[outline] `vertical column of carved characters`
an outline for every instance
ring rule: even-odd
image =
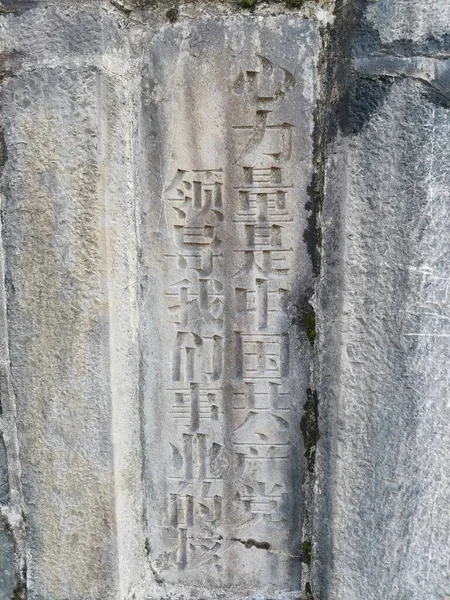
[[[260,462],[265,468],[260,468],[265,476],[260,485],[259,495],[253,503],[253,510],[272,522],[282,523],[285,519],[284,509],[288,491],[288,464],[290,453],[289,401],[280,405],[280,395],[286,400],[289,396],[289,336],[286,319],[280,301],[289,290],[289,272],[292,249],[285,246],[284,240],[289,238],[284,235],[292,220],[286,208],[286,197],[290,190],[290,186],[284,182],[281,167],[273,166],[253,170],[253,184],[257,191],[255,196],[259,202],[259,219],[265,226],[259,234],[260,243],[265,245],[263,264],[267,278],[264,282],[267,287],[267,297],[263,296],[262,280],[257,280],[257,308],[260,316],[262,303],[267,310],[264,322],[259,315],[258,328],[264,331],[265,337],[257,343],[259,374],[265,374],[267,378],[262,384],[268,405],[265,424],[266,446],[259,446]],[[260,326],[264,323],[264,329]]]
[[[223,221],[223,200],[221,171],[195,171],[194,203],[199,212],[193,220],[193,225],[203,230],[202,263],[197,267],[199,287],[199,298],[198,302],[199,314],[198,321],[202,328],[203,350],[201,373],[201,396],[199,429],[196,440],[197,461],[196,476],[199,483],[195,491],[195,511],[197,522],[189,538],[189,561],[192,568],[205,567],[219,568],[221,537],[217,532],[222,514],[222,491],[220,483],[220,453],[223,446],[220,426],[223,412],[221,401],[221,380],[223,368],[223,287],[221,226]]]
[[[288,187],[282,184],[281,169],[277,167],[243,167],[243,185],[237,188],[240,204],[234,223],[244,228],[244,247],[235,250],[241,257],[238,269],[233,280],[235,287],[236,328],[235,333],[236,379],[243,382],[243,391],[235,391],[235,396],[241,396],[247,409],[239,408],[244,420],[235,430],[234,438],[241,475],[241,483],[238,494],[246,511],[255,519],[267,518],[273,521],[280,521],[280,506],[286,493],[286,478],[289,443],[285,433],[289,431],[289,421],[282,415],[270,411],[280,410],[278,389],[286,377],[289,361],[289,345],[288,334],[280,320],[277,299],[285,293],[288,288],[285,273],[287,269],[286,258],[291,249],[283,247],[281,230],[284,224],[291,220],[285,209],[285,197]],[[286,401],[281,410],[289,410]],[[287,395],[284,385],[283,398]],[[250,472],[258,476],[249,477]]]
[[[172,469],[169,479],[169,525],[178,530],[177,566],[181,570],[219,561],[213,528],[221,518],[222,491],[217,487],[217,454],[223,445],[220,438],[220,422],[223,414],[220,384],[223,367],[223,287],[221,239],[221,226],[223,219],[223,186],[221,169],[188,172],[178,171],[168,191],[168,202],[173,211],[175,252],[171,257],[174,265],[174,280],[167,293],[172,322],[176,325],[176,336],[172,356],[172,383],[168,390],[172,395],[172,405],[169,410],[174,422],[175,440],[171,443]]]
[[[186,486],[192,481],[194,472],[193,453],[193,436],[199,425],[198,396],[198,385],[195,381],[196,352],[201,346],[202,340],[190,325],[192,304],[198,296],[197,281],[193,278],[189,268],[189,262],[197,253],[193,244],[194,252],[189,252],[189,232],[188,215],[197,201],[197,191],[188,172],[179,170],[176,174],[168,190],[167,201],[168,221],[172,227],[173,253],[167,257],[170,265],[170,284],[166,294],[169,304],[170,319],[176,330],[172,352],[171,371],[172,384],[167,391],[172,403],[169,413],[174,423],[171,434],[171,444],[172,461],[169,478],[169,526],[177,531],[177,546],[173,553],[173,561],[181,570],[187,567],[188,530],[193,524],[193,506],[192,489],[180,495],[182,483]]]
[[[282,308],[290,288],[289,277],[292,248],[285,246],[286,232],[292,220],[287,210],[287,196],[292,186],[284,181],[282,167],[290,160],[292,147],[292,126],[287,123],[271,123],[273,109],[295,85],[295,79],[287,70],[275,66],[266,57],[258,56],[258,66],[254,70],[241,71],[234,85],[234,91],[242,95],[255,106],[254,125],[236,125],[234,129],[240,147],[235,164],[240,171],[241,183],[235,188],[238,195],[238,211],[233,220],[241,233],[242,245],[236,249],[238,267],[233,278],[236,319],[234,332],[236,364],[233,409],[237,413],[234,439],[240,476],[237,495],[252,520],[283,521],[282,506],[286,497],[290,438],[289,433],[289,336],[286,317]]]
[[[240,344],[243,361],[241,382],[236,382],[233,401],[236,426],[233,433],[233,440],[237,457],[239,477],[238,495],[244,509],[255,522],[263,518],[272,521],[280,521],[281,504],[287,492],[287,461],[289,457],[289,393],[285,381],[285,368],[288,352],[288,338],[286,333],[281,334],[236,332]]]

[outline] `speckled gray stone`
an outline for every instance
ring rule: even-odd
[[[203,596],[249,597],[298,596],[301,589],[304,460],[302,454],[301,413],[310,383],[311,343],[294,322],[301,299],[312,284],[312,264],[301,233],[307,227],[307,189],[312,176],[312,138],[315,101],[318,31],[315,22],[287,16],[256,18],[237,16],[226,21],[204,17],[193,30],[191,24],[167,27],[145,39],[141,127],[142,151],[141,254],[141,334],[147,506],[149,561],[166,585],[153,586],[152,597],[163,597],[178,585],[196,586]],[[157,447],[159,462],[153,459]]]
[[[21,490],[15,485],[16,511],[10,518],[18,531],[26,518],[27,544],[23,550],[28,591],[31,598],[110,598],[128,593],[129,579],[139,580],[139,557],[144,555],[144,538],[130,515],[143,514],[140,499],[139,427],[134,421],[138,403],[135,316],[132,288],[136,252],[132,182],[130,76],[124,75],[120,57],[127,52],[115,15],[99,3],[57,3],[46,5],[41,4],[18,14],[6,13],[2,18],[2,44],[6,56],[2,95],[5,164],[2,177],[2,214],[7,316],[6,372],[10,382],[10,412],[15,411],[20,452]],[[108,70],[102,66],[111,52],[120,54]],[[121,435],[131,440],[122,445]]]

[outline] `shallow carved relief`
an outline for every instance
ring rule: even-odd
[[[234,353],[236,364],[233,398],[234,423],[233,442],[237,466],[236,495],[247,521],[280,523],[288,520],[284,509],[289,488],[287,472],[290,455],[289,388],[289,333],[282,301],[289,292],[289,274],[292,258],[292,249],[288,242],[292,220],[287,207],[292,184],[287,181],[283,168],[292,154],[292,126],[288,122],[277,123],[272,118],[272,111],[295,86],[295,79],[287,70],[273,65],[266,57],[258,56],[260,69],[240,73],[234,85],[235,93],[251,96],[255,106],[254,126],[236,124],[233,128],[240,151],[236,159],[240,182],[233,192],[238,195],[238,210],[233,219],[243,245],[234,249],[234,271],[232,279],[235,295],[235,317],[233,324],[235,339]],[[258,531],[264,533],[260,525]]]
[[[223,296],[224,282],[222,249],[223,197],[222,170],[191,171],[178,170],[166,192],[165,200],[174,251],[166,256],[170,269],[171,281],[166,293],[169,320],[175,331],[174,343],[171,352],[171,381],[166,390],[170,401],[167,411],[173,426],[173,436],[170,442],[172,460],[167,475],[167,506],[166,523],[172,531],[176,531],[176,544],[171,553],[170,564],[181,570],[203,567],[221,569],[219,551],[221,547],[221,536],[217,533],[222,517],[223,494],[221,476],[221,464],[223,416],[223,397],[222,384],[224,335]]]
[[[165,349],[165,364],[170,364],[170,373],[165,382],[166,449],[164,514],[160,516],[158,528],[165,551],[156,553],[154,564],[161,572],[176,574],[170,580],[196,585],[197,577],[212,577],[221,582],[246,583],[241,577],[249,568],[244,561],[230,571],[230,562],[251,546],[273,552],[259,557],[260,567],[267,570],[285,559],[299,561],[292,549],[292,461],[291,408],[301,400],[292,396],[290,377],[291,336],[286,308],[291,300],[294,223],[290,208],[295,190],[290,167],[293,154],[294,125],[281,118],[278,108],[287,102],[297,83],[292,73],[263,56],[254,55],[250,69],[241,71],[230,81],[229,96],[243,108],[227,129],[232,156],[225,159],[213,155],[207,165],[174,164],[163,196],[169,241],[165,257],[165,298],[169,344]],[[261,579],[272,582],[269,570]]]

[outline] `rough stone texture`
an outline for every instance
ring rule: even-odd
[[[142,375],[146,457],[145,478],[149,532],[149,559],[164,582],[206,588],[202,595],[222,586],[226,596],[260,594],[271,597],[279,590],[299,594],[301,570],[302,488],[301,411],[310,379],[310,344],[303,330],[300,336],[295,319],[301,300],[312,283],[312,264],[301,234],[306,226],[307,188],[312,176],[312,139],[318,41],[317,26],[312,22],[286,16],[259,19],[238,17],[223,19],[203,18],[199,24],[165,28],[145,38],[141,125],[143,186],[141,248]],[[153,590],[153,597],[167,594],[167,586]],[[159,462],[153,460],[157,447]]]
[[[366,15],[367,21],[379,35],[382,44],[389,44],[397,41],[425,43],[432,41],[444,44],[448,39],[449,32],[448,27],[450,20],[450,5],[445,2],[423,2],[419,0],[384,0],[368,3]]]
[[[18,423],[24,494],[28,509],[31,552],[39,558],[29,564],[29,576],[43,596],[61,587],[75,597],[91,591],[96,597],[109,592],[114,576],[114,493],[108,363],[108,313],[105,295],[103,201],[97,190],[100,173],[98,105],[99,76],[94,70],[63,72],[58,67],[11,78],[4,87],[5,120],[8,160],[4,173],[5,193],[3,237],[8,298],[8,326],[12,378],[17,399]],[[99,589],[93,581],[101,572],[104,583]],[[74,563],[73,556],[80,556],[80,561]]]
[[[7,334],[12,385],[16,406],[24,507],[28,535],[27,580],[29,594],[35,598],[110,598],[139,578],[139,556],[144,554],[144,536],[141,525],[140,463],[137,380],[138,367],[136,320],[136,252],[133,197],[131,77],[123,73],[120,55],[112,64],[109,58],[110,44],[115,53],[127,53],[115,20],[97,2],[90,6],[43,6],[3,18],[4,72],[2,95],[5,159],[2,206],[3,241],[7,303]]]
[[[0,524],[0,600],[10,600],[13,595],[17,583],[15,573],[14,548],[13,536],[6,527]]]
[[[167,8],[132,12],[120,1],[4,4],[2,110],[4,153],[2,192],[5,369],[12,431],[21,451],[8,471],[19,476],[9,517],[16,537],[14,568],[33,599],[162,597],[299,597],[302,584],[303,538],[307,514],[304,487],[308,462],[304,459],[302,410],[310,395],[312,347],[304,325],[313,283],[310,241],[303,236],[309,214],[308,189],[313,173],[314,110],[318,99],[317,63],[321,46],[319,27],[325,11],[315,14],[310,5],[301,14],[238,14],[230,7],[187,6],[175,25],[166,16]],[[6,466],[1,472],[6,504],[9,485]]]
[[[317,369],[321,416],[318,461],[321,472],[318,485],[323,499],[316,507],[316,528],[319,557],[315,567],[315,589],[321,598],[412,599],[430,598],[443,599],[450,594],[450,523],[448,504],[450,489],[450,464],[448,460],[450,406],[448,392],[448,266],[449,188],[448,35],[450,20],[447,2],[392,1],[369,2],[352,32],[341,23],[343,36],[350,36],[353,56],[339,111],[338,132],[328,155],[326,191],[322,218],[323,266],[319,290],[318,316],[320,348]],[[347,12],[347,24],[353,23]]]
[[[3,0],[0,10],[1,172],[0,324],[0,599],[71,600],[225,598],[336,600],[443,600],[450,596],[448,338],[449,189],[450,15],[447,0],[366,0],[308,1],[300,10],[277,3],[258,6],[254,14],[230,3],[151,4],[142,0]]]

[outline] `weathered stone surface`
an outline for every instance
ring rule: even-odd
[[[132,105],[129,81],[118,57],[107,73],[102,62],[108,62],[110,42],[116,53],[123,48],[114,21],[109,22],[98,4],[59,7],[57,3],[3,19],[3,39],[7,71],[1,88],[6,162],[3,172],[2,220],[8,319],[7,330],[12,385],[16,401],[21,470],[28,537],[27,572],[29,594],[35,598],[109,598],[128,591],[130,579],[139,580],[139,557],[144,555],[144,536],[134,524],[141,520],[139,436],[137,379],[137,344],[135,294],[136,255],[131,156]]]
[[[0,523],[0,600],[10,600],[12,597],[17,584],[15,573],[14,546],[12,535],[2,523]]]
[[[65,589],[76,598],[89,591],[97,597],[108,592],[114,579],[114,488],[111,435],[111,405],[108,395],[108,314],[104,291],[105,283],[102,220],[105,212],[97,189],[99,177],[98,128],[98,74],[93,71],[63,73],[58,69],[43,69],[38,72],[15,77],[4,87],[5,121],[8,159],[4,174],[5,187],[3,242],[5,251],[11,369],[17,401],[24,495],[28,506],[30,545],[37,559],[30,564],[30,577],[44,598],[57,589]],[[97,583],[100,572],[104,582],[98,590]]]
[[[444,43],[449,34],[448,27],[450,20],[450,5],[445,1],[431,2],[424,2],[420,0],[384,0],[368,3],[366,14],[367,21],[377,32],[383,45],[400,41],[407,43],[424,43],[437,42]]]
[[[17,561],[33,599],[171,597],[200,594],[204,597],[298,597],[302,584],[305,469],[301,419],[311,381],[312,346],[303,326],[313,283],[312,263],[303,236],[309,214],[307,188],[312,178],[314,113],[318,95],[319,20],[309,8],[301,14],[255,16],[226,8],[186,7],[175,25],[166,16],[167,8],[133,13],[119,2],[35,3],[8,6],[2,19],[4,71],[2,100],[5,159],[2,202],[5,299],[5,370],[9,387],[11,422],[21,453],[10,470],[19,476],[16,496],[17,540],[26,524],[27,537]]]
[[[445,600],[450,594],[448,341],[449,185],[450,18],[448,2],[337,0],[332,23],[331,2],[310,0],[300,10],[279,4],[260,5],[253,13],[231,4],[150,5],[144,0],[4,0],[0,8],[1,142],[0,353],[0,598],[47,600],[229,598],[335,600]]]
[[[428,597],[442,600],[450,593],[450,521],[447,506],[450,492],[449,439],[448,360],[448,277],[449,153],[449,123],[445,50],[449,25],[448,2],[369,2],[354,40],[353,79],[348,78],[345,101],[341,106],[340,130],[328,158],[327,183],[323,214],[324,261],[320,286],[318,388],[321,403],[320,478],[323,497],[316,523],[320,558],[316,565],[316,591],[324,598],[413,599]]]
[[[302,234],[307,225],[307,188],[312,176],[312,139],[316,84],[318,30],[315,23],[287,16],[256,18],[203,19],[200,23],[168,27],[145,39],[141,127],[143,187],[141,245],[141,297],[143,404],[145,419],[145,479],[150,559],[162,582],[204,588],[201,593],[234,595],[271,597],[278,591],[299,596],[301,569],[303,460],[300,421],[310,379],[310,342],[295,322],[299,306],[312,282],[312,265]],[[165,596],[169,587],[159,585],[152,592],[153,597]]]

